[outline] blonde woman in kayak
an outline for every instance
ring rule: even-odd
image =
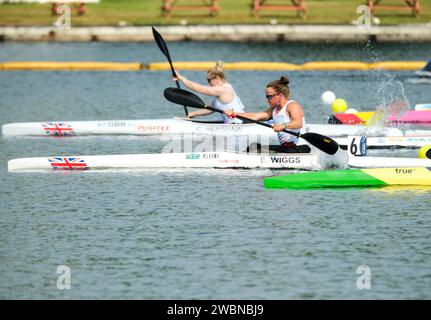
[[[269,149],[277,152],[300,153],[308,153],[311,151],[308,145],[298,145],[298,137],[282,131],[285,129],[299,133],[301,128],[304,126],[304,113],[301,105],[297,102],[290,99],[289,81],[288,77],[283,76],[278,80],[271,81],[266,87],[266,96],[269,106],[267,110],[260,112],[255,112],[239,113],[234,110],[226,110],[225,113],[228,117],[234,117],[238,114],[244,117],[259,121],[273,120],[273,129],[277,134],[280,145],[273,145],[269,146]]]
[[[209,96],[213,96],[214,98],[211,106],[217,109],[224,111],[229,109],[235,112],[240,113],[244,112],[244,105],[231,84],[227,82],[221,61],[218,61],[215,66],[207,71],[207,77],[208,85],[202,85],[192,81],[181,75],[175,70],[177,77],[173,80],[181,80],[188,89]],[[189,113],[188,117],[193,118],[197,116],[202,116],[212,114],[213,112],[209,110],[200,110]],[[224,123],[242,123],[240,119],[230,118],[223,114],[221,114]]]

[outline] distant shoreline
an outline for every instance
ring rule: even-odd
[[[201,41],[260,42],[282,41],[297,42],[315,42],[354,43],[370,41],[381,42],[431,42],[431,24],[415,24],[412,25],[374,26],[368,29],[351,25],[217,25],[157,26],[157,30],[161,33],[166,41]],[[34,27],[9,26],[0,28],[0,41],[44,41],[77,42],[103,41],[112,42],[145,42],[153,41],[151,26],[133,27],[128,26],[122,27],[103,26],[93,27],[73,27],[67,30],[54,27]]]

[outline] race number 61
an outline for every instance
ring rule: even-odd
[[[367,152],[367,138],[364,136],[350,136],[349,139],[348,143],[349,153],[354,156],[366,156]]]

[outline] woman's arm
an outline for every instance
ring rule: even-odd
[[[200,110],[191,112],[188,114],[188,118],[193,118],[199,116],[208,115],[213,113],[213,111],[207,109],[204,109]]]
[[[250,112],[240,113],[236,113],[229,109],[229,110],[224,111],[225,114],[230,117],[234,117],[234,115],[239,115],[243,117],[258,121],[264,121],[268,120],[272,118],[272,108],[270,108],[266,110],[261,112]]]
[[[291,120],[288,124],[282,123],[273,125],[273,127],[274,131],[279,132],[284,130],[285,129],[299,129],[303,127],[303,111],[301,106],[297,103],[290,103],[287,108],[286,110]]]
[[[303,127],[303,112],[302,108],[299,104],[294,102],[295,103],[290,103],[286,109],[286,110],[289,114],[290,119],[292,120],[287,124],[286,129],[299,129]]]
[[[181,80],[187,88],[191,89],[191,90],[205,95],[212,96],[220,97],[221,95],[225,94],[227,90],[230,90],[226,87],[220,86],[210,86],[202,85],[198,83],[192,81],[181,75],[176,71],[175,71],[177,75],[177,79]],[[176,80],[175,77],[174,80]]]

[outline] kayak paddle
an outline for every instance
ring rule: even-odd
[[[168,60],[171,70],[173,78],[174,77],[176,77],[176,74],[174,69],[172,63],[168,48],[163,38],[157,30],[153,27],[152,26],[152,30],[153,36],[159,48],[166,57]],[[185,105],[183,105],[186,116],[188,116],[188,111]],[[178,80],[176,80],[176,84],[178,89],[180,89],[180,85]]]
[[[206,105],[202,99],[196,95],[188,91],[177,88],[166,88],[164,91],[164,95],[166,99],[173,103],[185,106],[202,109],[206,109],[223,114],[223,111]],[[285,129],[284,128],[283,132],[299,137],[305,140],[312,145],[322,151],[330,155],[334,155],[337,151],[339,147],[336,141],[326,136],[319,134],[310,132],[302,134],[292,131]],[[236,114],[236,118],[247,122],[251,122],[257,124],[270,128],[273,127],[269,124],[265,123],[245,117]]]

